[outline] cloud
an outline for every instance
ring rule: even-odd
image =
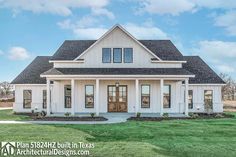
[[[190,11],[192,11],[195,6],[196,5],[192,2],[188,0],[141,0],[140,3],[139,13],[140,12],[147,12],[153,14],[165,14],[178,15],[183,12]]]
[[[212,57],[233,58],[235,58],[236,60],[236,42],[231,42],[217,41],[212,41],[204,40],[206,41],[201,41],[198,43],[199,47],[200,48],[196,49],[196,52],[204,53],[204,54],[206,53]]]
[[[94,1],[89,0],[85,1],[86,0],[32,0],[1,0],[0,3],[0,8],[10,8],[15,13],[17,13],[21,11],[29,11],[35,13],[49,13],[58,15],[67,16],[72,14],[72,9],[77,8],[90,8],[93,10],[99,9],[101,10],[99,11],[104,13],[100,14],[101,15],[106,15],[111,16],[109,11],[105,9],[102,9],[105,7],[109,4],[109,0],[92,0]],[[102,12],[101,9],[103,10]]]
[[[98,16],[104,15],[110,19],[115,19],[115,18],[114,14],[106,9],[102,8],[93,8],[92,10],[92,14]]]
[[[214,17],[215,23],[215,25],[221,27],[225,28],[225,29],[228,33],[230,35],[235,36],[236,34],[236,10],[232,10],[234,11],[228,11],[225,13],[218,16],[216,16]]]
[[[73,21],[69,19],[59,22],[58,21],[58,26],[62,29],[66,29],[72,31],[72,32],[77,38],[84,39],[97,39],[107,31],[107,28],[100,26],[99,21],[98,19],[92,16],[85,16],[80,19],[81,20],[75,21]],[[94,25],[97,25],[97,27],[94,27]]]
[[[227,73],[231,73],[235,72],[235,68],[231,67],[233,66],[227,65],[221,64],[223,65],[218,65],[216,66],[219,71],[222,72]]]
[[[166,33],[164,32],[159,28],[155,26],[151,25],[139,25],[131,23],[128,23],[124,25],[124,28],[128,30],[127,31],[131,33],[135,38],[142,39],[167,39],[168,37]]]
[[[25,48],[21,47],[12,47],[11,49],[10,47],[9,53],[9,57],[8,55],[9,59],[14,60],[24,60],[29,58],[30,57],[29,53]]]
[[[75,35],[77,37],[81,39],[97,39],[103,35],[110,28],[106,28],[102,26],[96,18],[91,17],[87,16],[89,17],[85,17],[80,20],[76,22],[72,21],[68,19],[58,23],[58,26],[63,29],[67,29],[72,31]],[[139,25],[132,23],[127,23],[123,25],[124,28],[133,35],[137,38],[142,39],[167,39],[168,37],[166,33],[164,32],[159,28],[153,25],[152,21],[148,20],[150,21],[145,21],[143,25]],[[97,25],[97,28],[92,26]]]
[[[3,55],[4,53],[1,49],[0,51],[0,55]]]
[[[197,43],[196,47],[192,50],[193,53],[199,55],[204,58],[204,60],[208,61],[213,67],[215,67],[218,72],[231,73],[235,72],[236,70],[236,61],[235,63],[236,57],[236,42],[230,42],[220,41],[214,40],[216,41],[212,41],[204,40],[206,41],[201,41]]]
[[[227,2],[224,1],[226,0],[139,0],[139,2],[138,13],[143,12],[147,12],[151,14],[158,14],[162,15],[165,14],[169,14],[175,16],[185,12],[195,12],[201,9],[201,8],[216,9],[222,9],[226,10],[228,9],[232,9],[236,8],[236,5],[235,0],[227,0]]]

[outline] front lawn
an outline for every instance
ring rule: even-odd
[[[0,137],[1,141],[23,141],[25,142],[36,141],[81,142],[95,143],[95,147],[91,153],[95,156],[152,156],[200,156],[213,157],[231,156],[235,156],[236,152],[236,118],[230,118],[232,119],[186,120],[176,120],[156,122],[141,122],[131,121],[119,124],[99,125],[59,125],[13,124],[0,124]]]
[[[0,121],[9,120],[14,120],[18,121],[23,120],[30,120],[33,119],[29,116],[25,115],[19,115],[13,114],[13,113],[12,109],[8,109],[6,110],[0,110]]]

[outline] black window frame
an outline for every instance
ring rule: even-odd
[[[167,86],[169,87],[169,97],[168,101],[169,99],[168,103],[168,107],[165,106],[164,102],[165,96],[166,98],[164,91],[163,94],[163,108],[167,108],[165,109],[171,108],[171,85],[169,84],[164,84],[164,88],[163,86],[164,89],[166,85]]]
[[[32,106],[32,90],[30,90],[26,89],[28,90],[23,90],[23,108],[26,109],[30,109]],[[30,98],[28,99],[25,98],[25,92],[28,91],[30,92]],[[27,101],[30,100],[30,106],[28,107],[26,107],[26,101]]]
[[[85,85],[85,108],[94,108],[94,94],[95,96],[94,89],[94,85]],[[87,88],[88,86],[92,86],[93,88],[93,95],[91,96],[87,96]],[[91,106],[89,106],[87,101],[88,99],[86,98],[91,97],[92,97],[93,102]]]
[[[188,107],[189,109],[193,109],[193,90],[188,90]],[[191,96],[191,99],[190,99],[190,96]],[[191,94],[190,93],[191,93]],[[191,100],[191,101],[190,101]]]
[[[213,109],[213,101],[214,97],[213,99],[214,94],[213,96],[213,90],[204,90],[204,108],[206,105],[206,97],[205,93],[208,91],[211,91],[211,98],[212,96],[211,101],[211,107],[208,109]]]
[[[113,48],[113,63],[122,63],[122,48]],[[120,62],[115,62],[115,49],[117,49],[121,50],[120,53],[121,54],[120,57]]]
[[[151,89],[151,85],[149,84],[142,84],[141,87],[141,108],[150,108],[151,98],[151,91],[150,93]],[[143,90],[143,86],[148,86],[149,90],[148,92],[149,92],[148,96],[146,95],[144,96]],[[144,105],[143,102],[143,97],[148,97],[148,102],[149,100],[148,106]]]
[[[64,85],[64,108],[71,108],[71,85]],[[66,95],[66,88],[70,88],[70,95]],[[67,105],[67,100],[68,98],[70,103],[68,104]]]
[[[123,59],[124,63],[133,63],[133,52],[133,48],[123,48]],[[127,51],[125,50],[130,49],[132,50],[131,53],[131,62],[126,61],[125,53],[126,55]],[[128,52],[129,52],[129,51],[128,50]]]
[[[112,56],[112,52],[111,48],[102,48],[102,57],[102,63],[111,63],[111,62],[112,58],[111,60]],[[105,51],[103,51],[104,50],[106,49],[109,49],[110,50],[109,55],[110,53],[110,57],[108,62],[104,61],[104,58],[105,54],[104,56]]]
[[[43,90],[43,106],[42,104],[44,110],[45,109],[47,108],[47,90]]]

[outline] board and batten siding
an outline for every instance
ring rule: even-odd
[[[46,90],[46,85],[15,85],[15,103],[13,103],[13,111],[18,112],[30,112],[36,108],[40,111],[43,110],[47,111],[44,109],[43,108],[43,90]],[[24,108],[23,107],[23,91],[26,90],[31,90],[32,92],[32,101],[31,108],[26,109]]]
[[[104,38],[85,53],[81,56],[81,59],[84,59],[84,63],[54,63],[54,67],[57,68],[141,68],[139,67],[146,68],[182,68],[182,63],[153,63],[151,62],[151,58],[156,58],[134,40],[131,38],[119,28],[116,28]],[[102,48],[133,48],[133,63],[102,63]],[[113,57],[113,52],[112,55]],[[123,61],[123,56],[122,59]]]
[[[221,85],[191,85],[190,83],[189,88],[189,90],[193,90],[193,109],[189,109],[189,112],[204,112],[204,91],[207,90],[212,90],[213,92],[213,112],[223,112],[223,106],[221,94]],[[182,102],[184,105],[184,86],[183,84],[181,91],[182,98]]]
[[[46,90],[46,85],[15,85],[15,102],[13,105],[13,110],[16,112],[30,112],[36,108],[38,108],[39,111],[42,110],[43,96],[43,90]],[[160,113],[160,81],[148,80],[139,80],[139,107],[138,112],[145,113]],[[213,112],[223,112],[223,106],[221,98],[221,86],[211,85],[189,85],[189,90],[193,90],[193,109],[189,109],[189,112],[204,112],[204,90],[213,90]],[[181,81],[165,81],[164,84],[171,84],[171,108],[163,109],[164,113],[184,113],[184,86]],[[96,108],[85,108],[85,85],[94,85],[94,99],[96,95],[96,91],[95,80],[75,80],[75,113],[94,113]],[[64,85],[70,85],[71,81],[54,81],[52,88],[51,108],[53,113],[62,113],[71,112],[71,108],[64,108]],[[116,81],[110,80],[100,80],[99,111],[101,113],[106,113],[108,108],[107,97],[107,85],[115,85]],[[135,113],[135,80],[123,80],[117,82],[121,85],[127,85],[128,99],[128,113]],[[141,108],[141,86],[141,85],[150,84],[150,108]],[[23,109],[23,90],[32,90],[32,102],[31,109]]]

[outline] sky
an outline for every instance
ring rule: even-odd
[[[120,24],[134,36],[138,39],[169,39],[173,42],[183,55],[198,55],[214,70],[219,74],[221,72],[225,73],[236,79],[236,0],[86,0],[14,0],[0,0],[0,81],[11,81],[37,56],[48,56],[53,55],[63,42],[65,40],[88,39],[97,39],[115,24]]]

